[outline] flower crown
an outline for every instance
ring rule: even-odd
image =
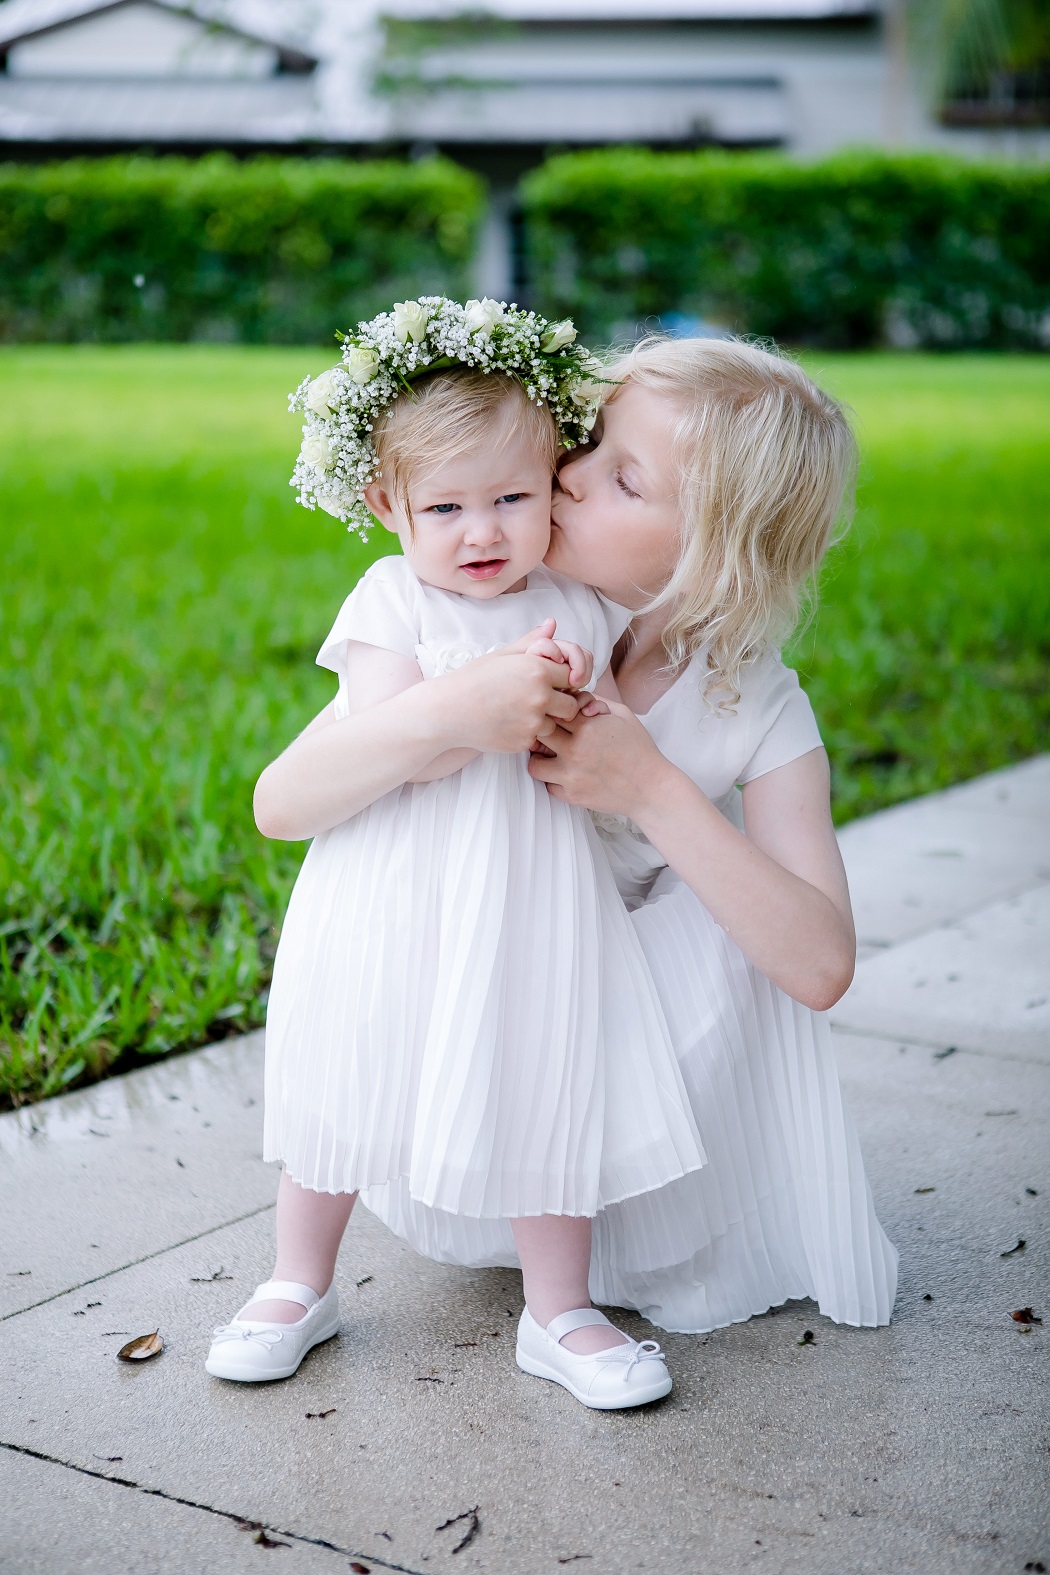
[[[370,433],[381,412],[425,373],[462,365],[486,372],[516,375],[531,401],[547,404],[557,424],[562,443],[569,449],[586,440],[602,397],[601,363],[576,342],[576,329],[569,319],[552,324],[536,313],[489,299],[467,301],[466,307],[439,295],[401,303],[358,326],[356,334],[344,336],[341,364],[300,385],[290,397],[289,410],[305,414],[302,445],[290,485],[299,488],[299,503],[309,508],[320,506],[366,538],[373,518],[364,501],[364,489],[376,478],[376,457]]]

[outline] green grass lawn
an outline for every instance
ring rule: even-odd
[[[251,787],[258,770],[331,695],[332,682],[312,661],[336,608],[366,561],[366,551],[326,515],[299,510],[287,485],[298,429],[285,412],[285,391],[335,358],[314,350],[131,347],[13,349],[0,352],[0,460],[5,532],[1,581],[4,799],[0,808],[0,1102],[21,1103],[149,1057],[258,1024],[281,914],[303,849],[263,841],[251,823]],[[855,407],[864,460],[857,525],[828,568],[819,614],[792,651],[815,703],[835,765],[836,812],[841,820],[1045,749],[1050,708],[1050,359],[871,355],[811,357],[810,368]]]

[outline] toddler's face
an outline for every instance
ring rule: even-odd
[[[508,434],[496,433],[491,445],[453,459],[412,483],[409,493],[414,531],[403,508],[376,483],[366,491],[367,503],[383,524],[399,536],[403,551],[419,578],[433,586],[483,600],[523,588],[525,576],[541,562],[549,545],[552,477],[546,460],[529,437],[514,429]]]

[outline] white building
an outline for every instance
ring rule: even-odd
[[[488,0],[482,10],[457,0],[2,0],[0,11],[0,145],[12,157],[95,150],[313,147],[357,153],[437,148],[507,181],[551,149],[631,140],[661,146],[778,147],[805,157],[852,145],[932,145],[974,152],[1050,154],[1050,129],[1034,127],[969,128],[943,125],[926,112],[911,80],[889,0]]]

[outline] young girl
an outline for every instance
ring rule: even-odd
[[[855,448],[841,409],[791,361],[739,342],[652,340],[614,366],[592,444],[561,466],[549,563],[637,612],[614,661],[620,696],[601,716],[562,717],[529,768],[557,799],[596,811],[662,1000],[708,1163],[680,1180],[604,1209],[576,1239],[579,1269],[596,1301],[635,1307],[664,1329],[704,1332],[808,1295],[835,1321],[869,1326],[888,1322],[895,1296],[897,1256],[877,1221],[856,1135],[842,1102],[826,1016],[851,979],[856,951],[848,895],[830,817],[828,765],[809,703],[774,648],[793,620],[798,590],[817,570],[852,479]],[[342,767],[336,802],[317,803],[324,815],[355,812],[455,743],[517,748],[502,732],[523,706],[521,654],[500,654],[474,664],[447,681],[439,726],[396,699],[356,718],[343,750],[317,748],[312,769]],[[504,1223],[429,1211],[396,1183],[368,1201],[400,1235],[434,1257],[463,1264],[514,1264],[516,1242]],[[530,1307],[543,1256],[522,1262]]]
[[[214,1340],[206,1368],[215,1376],[250,1381],[290,1376],[306,1352],[339,1327],[330,1253],[314,1246],[333,1217],[341,1227],[359,1190],[370,1204],[388,1188],[437,1216],[516,1225],[520,1257],[548,1256],[599,1210],[678,1180],[703,1163],[703,1151],[648,970],[588,816],[555,800],[528,775],[529,755],[443,750],[404,784],[350,818],[302,816],[303,792],[260,782],[259,827],[279,836],[316,832],[291,898],[277,955],[268,1011],[264,1158],[282,1160],[276,1275]],[[531,639],[526,653],[563,667],[574,689],[604,671],[630,614],[541,565],[550,543],[551,485],[559,431],[551,406],[581,386],[581,357],[561,355],[547,324],[503,308],[471,329],[471,308],[424,300],[418,338],[399,338],[393,313],[364,326],[343,365],[375,374],[346,388],[331,376],[306,394],[328,433],[309,421],[304,449],[320,501],[341,502],[330,479],[342,432],[342,471],[361,483],[362,424],[378,476],[359,490],[370,512],[399,537],[404,555],[376,562],[346,600],[317,660],[339,675],[338,699],[307,731],[336,730],[355,714],[460,667],[554,619],[561,639]],[[555,1279],[523,1332],[534,1373],[562,1382],[591,1407],[638,1405],[666,1394],[671,1382],[657,1345],[619,1335],[587,1303],[585,1282],[564,1292]],[[414,382],[361,395],[386,363]],[[441,369],[405,348],[426,345]]]

